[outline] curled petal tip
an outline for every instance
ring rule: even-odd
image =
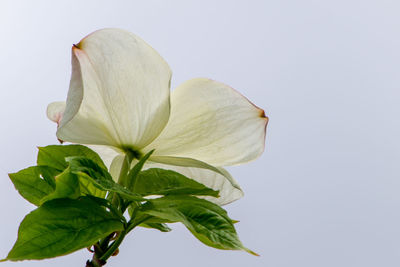
[[[52,121],[56,123],[57,123],[57,127],[58,127],[63,117],[65,108],[65,102],[54,102],[50,104],[49,104],[46,111],[47,115],[48,118]]]
[[[264,110],[263,109],[259,109],[259,113],[261,118],[266,119],[268,122],[269,119],[266,115]]]

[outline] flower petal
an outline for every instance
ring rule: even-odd
[[[212,170],[201,168],[189,167],[175,166],[152,162],[149,162],[144,165],[144,169],[153,168],[159,168],[176,171],[177,172],[200,183],[201,183],[208,187],[219,191],[220,197],[216,198],[215,197],[207,196],[201,197],[219,205],[225,205],[230,203],[242,197],[244,192],[238,186],[233,186],[231,182],[232,181],[237,185],[237,182],[230,175],[226,170],[222,168],[217,168],[226,175],[224,176]],[[230,177],[229,181],[225,176],[229,176]]]
[[[121,154],[119,154],[113,159],[111,165],[110,163],[109,171],[112,177],[115,182],[118,182],[121,171],[122,165],[125,159],[125,155]]]
[[[208,79],[199,78],[185,82],[173,91],[171,97],[171,114],[169,122],[159,137],[144,150],[145,152],[155,149],[154,156],[171,156],[192,158],[200,160],[216,166],[224,166],[247,162],[256,158],[263,152],[265,139],[266,127],[268,120],[263,111],[251,103],[239,93],[228,86]]]
[[[47,117],[52,121],[58,124],[60,123],[61,119],[62,119],[66,104],[65,101],[61,101],[57,102],[54,102],[49,104],[47,108]]]
[[[138,37],[128,32],[117,29],[104,29],[92,33],[72,48],[72,74],[65,111],[57,132],[59,139],[71,142],[86,144],[109,145],[121,148],[126,146],[136,150],[144,147],[157,137],[168,121],[170,107],[169,102],[169,91],[171,72],[168,65],[155,50]]]

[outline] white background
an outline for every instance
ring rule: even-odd
[[[170,65],[174,73],[172,87],[192,77],[207,77],[229,84],[265,110],[270,119],[265,152],[257,161],[230,169],[245,191],[244,198],[226,207],[233,218],[241,221],[237,226],[239,234],[245,245],[263,255],[257,258],[242,252],[221,251],[209,248],[200,243],[183,227],[176,225],[171,233],[161,233],[154,230],[135,230],[124,242],[117,257],[111,259],[107,266],[122,266],[295,267],[400,267],[400,127],[399,123],[400,83],[400,4],[398,0],[272,1],[143,1],[34,1],[0,0],[0,148],[0,203],[1,207],[0,256],[5,257],[15,240],[19,222],[34,207],[20,197],[6,175],[35,164],[36,147],[57,143],[54,124],[46,119],[45,110],[48,102],[66,99],[70,73],[70,47],[89,33],[102,27],[121,27],[139,35],[157,50]],[[83,266],[90,253],[83,251],[51,260],[0,264],[0,266]]]

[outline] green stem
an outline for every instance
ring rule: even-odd
[[[125,186],[128,173],[129,172],[131,163],[134,158],[134,155],[130,152],[129,151],[125,154],[121,168],[120,175],[119,173],[118,183],[124,186]],[[112,205],[115,206],[119,206],[118,203],[119,205],[118,201],[120,200],[117,194],[118,193],[114,193],[112,200]]]
[[[109,257],[111,257],[119,247],[126,235],[138,225],[142,223],[152,216],[148,216],[133,224],[132,221],[133,217],[129,222],[127,227],[121,232],[119,234],[117,238],[111,245],[103,255],[97,258],[96,257],[96,253],[93,257],[94,260],[97,259],[97,262],[104,263],[103,265],[99,265],[99,266],[103,266]],[[98,267],[95,265],[94,265],[94,266]]]
[[[148,215],[149,216],[145,216],[142,220],[135,222],[137,223],[132,224],[128,223],[128,225],[126,229],[127,234],[128,233],[135,228],[135,227],[144,222],[150,218],[152,217]],[[134,217],[132,217],[132,220],[131,218],[130,222],[133,221]]]
[[[133,159],[128,151],[125,155],[123,162],[118,180],[118,183],[124,186],[126,182],[126,178],[128,173],[130,169],[130,165]]]
[[[99,245],[102,251],[105,251],[107,248],[110,241],[114,236],[116,234],[114,231],[113,233],[109,235],[105,238],[99,242]]]
[[[86,267],[100,267],[105,265],[106,263],[106,261],[104,261],[99,258],[99,254],[103,253],[102,252],[101,249],[100,249],[96,246],[94,246],[94,253],[91,261],[88,260],[86,263]]]
[[[136,225],[132,227],[127,227],[131,224],[128,224],[124,230],[118,233],[117,239],[109,246],[109,242],[113,236],[113,233],[97,243],[98,248],[95,245],[95,250],[91,261],[88,260],[86,264],[87,267],[100,267],[106,265],[106,260],[116,252],[119,246],[128,232],[133,229]],[[125,155],[118,180],[118,183],[125,187],[128,171],[129,173],[131,163],[135,156],[133,153],[128,151]],[[111,205],[123,213],[126,208],[126,206],[116,192],[112,197],[112,201]]]
[[[126,235],[127,233],[126,229],[125,231],[124,229],[119,235],[118,237],[112,244],[109,248],[99,259],[102,261],[106,261],[109,257],[113,255],[118,248],[121,243]]]
[[[133,224],[134,223],[131,223],[133,218],[131,219],[126,228],[126,229],[121,232],[120,233],[117,238],[111,245],[108,249],[99,259],[102,262],[106,262],[107,259],[115,253],[115,252],[119,247],[126,235],[138,225],[142,223],[152,216],[147,216],[141,220]]]

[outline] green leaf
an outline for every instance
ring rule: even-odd
[[[152,228],[157,229],[163,232],[167,232],[172,230],[164,223],[172,223],[172,221],[168,220],[162,218],[149,215],[140,211],[140,207],[137,203],[133,203],[128,207],[128,212],[131,218],[131,223],[132,225],[136,225],[147,228]]]
[[[219,192],[209,188],[204,185],[177,172],[171,170],[167,170],[156,168],[153,168],[143,171],[138,174],[132,187],[132,191],[139,194],[144,196],[151,195],[183,195],[181,194],[190,195],[207,195],[217,197]]]
[[[74,200],[72,199],[56,199],[47,202],[26,216],[19,227],[18,238],[14,246],[7,256],[7,260],[14,261],[32,259],[45,259],[68,254],[82,248],[88,247],[113,232],[123,230],[124,226],[120,219],[92,200],[86,197]]]
[[[130,200],[140,201],[147,200],[139,195],[134,193],[115,182],[114,181],[108,171],[100,166],[95,162],[87,158],[81,157],[69,157],[65,160],[70,164],[70,168],[72,172],[79,174],[83,178],[89,179],[96,187],[102,190],[106,191],[115,192],[119,194],[124,198]]]
[[[112,212],[115,215],[121,219],[121,221],[126,222],[126,220],[121,211],[108,200],[103,198],[96,197],[91,195],[87,195],[86,197],[92,200],[97,203],[97,204],[106,208]]]
[[[77,175],[71,172],[69,168],[67,168],[67,169],[56,177],[56,187],[55,191],[41,199],[41,204],[42,204],[47,201],[54,199],[63,198],[70,198],[75,199],[81,196],[80,185],[79,180]]]
[[[103,190],[98,188],[91,179],[89,179],[86,175],[78,174],[79,179],[79,183],[80,187],[81,195],[91,195],[99,198],[103,198],[106,196],[107,192]]]
[[[178,166],[187,167],[192,167],[205,169],[213,171],[223,176],[230,182],[233,187],[241,191],[241,189],[239,185],[227,171],[222,168],[219,167],[215,167],[206,163],[205,162],[190,158],[181,157],[165,156],[153,156],[152,158],[151,156],[151,161],[156,162],[163,164]]]
[[[45,165],[50,166],[59,170],[62,171],[68,167],[68,163],[66,162],[65,158],[75,156],[79,156],[91,159],[93,161],[103,168],[107,169],[103,162],[98,154],[89,148],[85,146],[81,145],[52,145],[44,147],[39,147],[39,151],[37,159],[37,165]]]
[[[76,173],[71,172],[69,166],[67,169],[56,177],[56,187],[55,191],[41,199],[41,204],[52,199],[65,198],[77,199],[81,196],[87,195],[91,195],[97,197],[104,198],[106,194],[106,191],[101,190],[94,186],[93,182],[84,175],[74,174]]]
[[[141,227],[153,229],[156,229],[162,232],[170,232],[172,229],[167,226],[166,224],[162,223],[143,223],[139,225]]]
[[[22,170],[16,173],[10,173],[9,176],[15,187],[24,198],[28,201],[35,205],[40,205],[41,199],[50,194],[54,191],[55,187],[55,181],[54,177],[58,174],[57,170],[51,167],[45,166],[34,166]]]
[[[137,175],[139,174],[143,167],[145,163],[154,151],[155,150],[152,150],[149,152],[139,160],[139,162],[135,164],[135,165],[129,172],[127,178],[127,188],[133,191],[132,189],[133,189],[136,179]]]
[[[168,196],[166,197],[150,200],[142,207],[141,212],[157,217],[176,222],[182,222],[192,233],[192,234],[202,242],[207,245],[215,248],[229,250],[243,250],[257,256],[257,254],[244,247],[238,237],[232,221],[228,216],[225,210],[213,203],[205,200],[190,196]]]
[[[74,156],[81,156],[89,159],[93,161],[103,169],[107,169],[105,165],[97,153],[85,146],[81,145],[51,145],[44,147],[39,147],[39,151],[37,160],[38,164],[48,165],[59,170],[60,172],[65,170],[68,166],[68,161],[67,163],[66,158]],[[106,194],[106,192],[95,187],[91,181],[85,178],[79,179],[81,195],[85,195],[85,194],[103,198]]]

